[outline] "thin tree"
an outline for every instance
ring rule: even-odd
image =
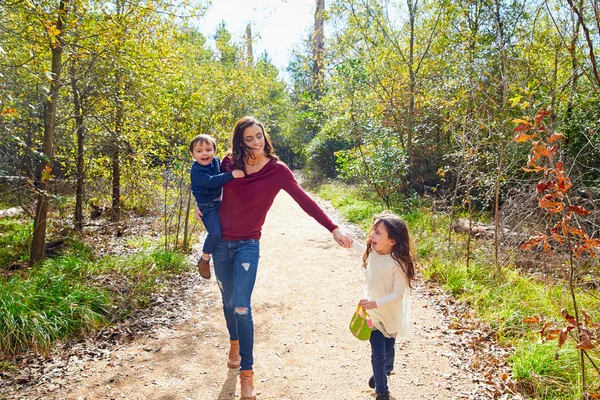
[[[45,253],[45,248],[48,206],[48,182],[51,175],[53,152],[53,143],[56,124],[56,117],[58,97],[61,81],[62,55],[65,43],[64,38],[65,17],[67,16],[68,10],[66,2],[61,0],[57,9],[56,16],[57,16],[55,29],[49,30],[52,58],[49,93],[44,105],[44,134],[42,147],[43,157],[39,167],[39,174],[37,178],[36,210],[30,255],[29,266],[43,260]]]

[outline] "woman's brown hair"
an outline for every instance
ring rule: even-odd
[[[371,227],[370,232],[377,228],[381,224],[383,224],[390,239],[396,241],[391,252],[391,256],[402,270],[407,278],[409,288],[413,289],[412,283],[415,278],[415,267],[416,257],[415,257],[412,243],[407,225],[401,218],[391,213],[382,213],[384,214],[374,215]],[[371,240],[369,236],[366,243],[366,250],[363,256],[363,267],[366,268],[371,250]]]
[[[248,146],[243,142],[243,133],[245,129],[254,125],[259,126],[260,127],[265,141],[264,150],[264,154],[269,158],[279,160],[279,158],[275,155],[273,147],[269,137],[265,131],[263,124],[258,121],[254,118],[250,116],[246,116],[238,120],[234,128],[231,143],[231,149],[230,156],[232,164],[232,169],[238,169],[245,170],[245,166],[244,159],[247,158],[255,158],[254,157]]]

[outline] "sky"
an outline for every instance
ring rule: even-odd
[[[253,43],[253,50],[255,57],[261,55],[266,49],[272,61],[279,69],[283,78],[289,80],[285,70],[290,58],[292,49],[300,43],[314,23],[315,0],[212,0],[212,4],[205,15],[199,22],[201,32],[211,39],[220,21],[224,21],[235,42],[241,42],[249,21],[252,25]]]

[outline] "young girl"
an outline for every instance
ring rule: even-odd
[[[353,239],[353,248],[363,255],[363,266],[366,270],[366,299],[361,299],[360,303],[368,312],[374,326],[370,339],[372,353],[371,357],[373,373],[368,385],[376,391],[376,400],[389,400],[389,392],[387,378],[393,368],[395,352],[394,347],[396,337],[407,337],[410,318],[410,292],[415,274],[415,262],[408,230],[404,221],[392,213],[375,215],[365,246]]]

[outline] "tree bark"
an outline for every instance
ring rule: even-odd
[[[189,219],[191,208],[191,199],[192,195],[191,191],[191,187],[188,187],[188,191],[187,192],[188,194],[184,225],[183,249],[186,253],[189,249]]]
[[[123,102],[120,97],[123,91],[119,91],[116,106],[116,112],[114,136],[112,144],[112,208],[111,213],[112,221],[115,222],[120,220],[120,161],[120,154],[119,141],[122,135],[124,115]]]
[[[324,38],[324,20],[325,0],[316,0],[315,21],[313,41],[313,64],[312,68],[313,88],[318,97],[322,96],[323,73]]]
[[[409,13],[410,31],[409,54],[408,66],[409,72],[409,111],[407,127],[407,144],[406,142],[407,155],[410,161],[412,153],[413,132],[415,116],[415,98],[416,76],[414,69],[414,54],[415,32],[416,4],[411,0],[407,0],[407,2]]]
[[[77,186],[76,191],[75,216],[75,230],[81,235],[83,232],[83,214],[84,192],[84,147],[85,129],[84,124],[83,109],[76,77],[75,68],[72,64],[71,69],[71,84],[73,92],[73,103],[75,115],[75,119],[77,140],[77,159],[76,164]]]
[[[51,41],[52,61],[51,71],[50,94],[46,99],[44,109],[44,134],[42,148],[44,156],[40,164],[39,179],[37,187],[36,204],[36,209],[29,264],[30,266],[42,260],[45,254],[45,246],[48,206],[48,180],[41,173],[51,166],[53,155],[53,139],[55,131],[58,94],[60,87],[60,79],[62,55],[64,44],[63,34],[64,34],[64,18],[67,12],[66,3],[61,0],[57,12],[57,23],[56,27],[59,32],[54,41]]]
[[[249,66],[253,66],[254,62],[253,61],[253,51],[252,34],[251,25],[252,24],[248,23],[246,29],[246,37],[247,57],[247,61]]]
[[[495,0],[494,4],[495,8],[494,13],[496,22],[497,36],[497,43],[500,54],[500,58],[501,102],[501,124],[500,133],[497,138],[500,142],[499,151],[498,167],[495,186],[494,213],[494,256],[496,268],[496,274],[498,275],[500,271],[499,256],[499,205],[501,186],[501,180],[503,168],[504,146],[504,132],[506,128],[507,116],[508,87],[507,68],[507,59],[503,25],[502,16],[500,8],[500,0]]]

